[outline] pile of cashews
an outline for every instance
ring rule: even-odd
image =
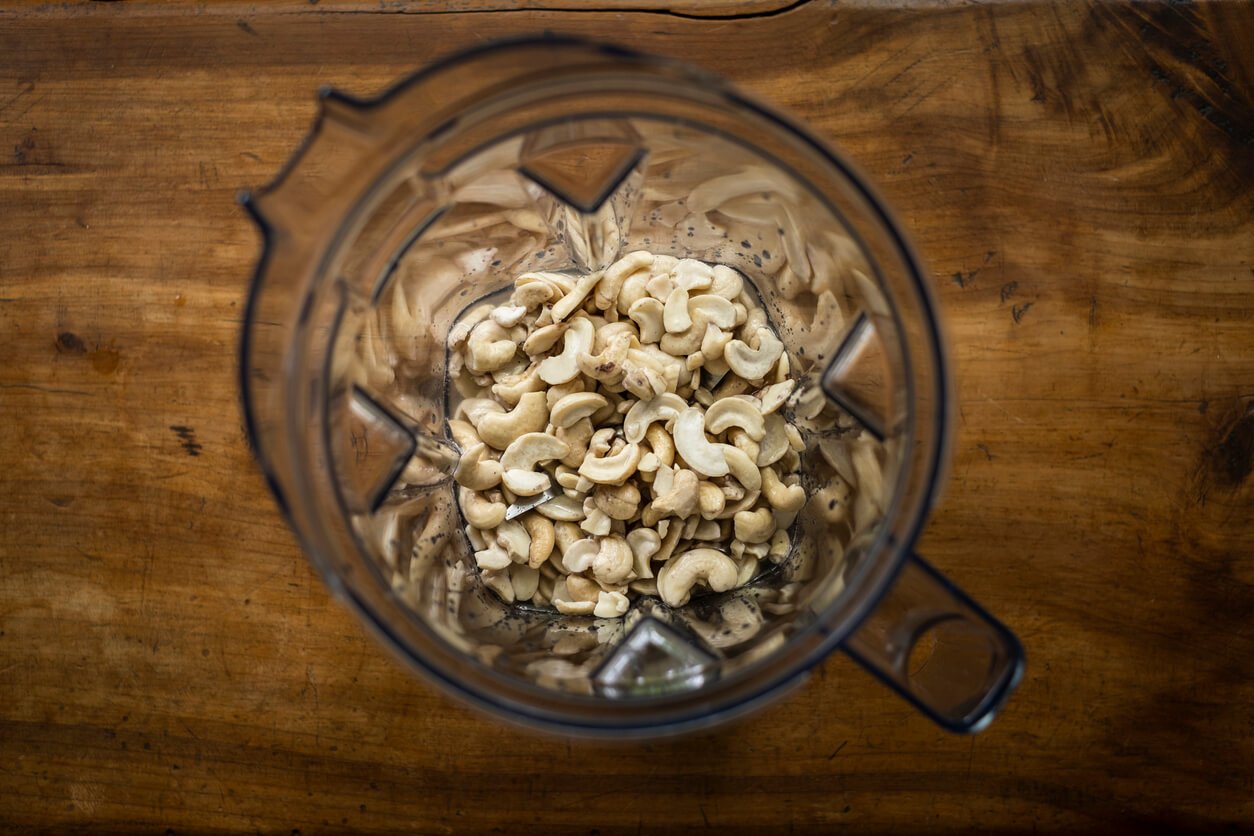
[[[518,276],[508,300],[471,307],[449,333],[450,373],[462,398],[447,423],[462,453],[455,475],[459,503],[478,568],[486,584],[505,600],[552,606],[562,613],[610,618],[624,615],[635,596],[657,595],[669,606],[683,606],[699,586],[719,593],[745,584],[759,572],[763,560],[779,562],[791,551],[789,528],[808,499],[797,475],[805,442],[780,409],[794,392],[789,355],[739,273],[727,267],[636,250],[603,270],[581,276],[534,271]]]

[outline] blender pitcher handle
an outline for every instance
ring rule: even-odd
[[[842,645],[844,651],[943,727],[954,732],[974,732],[985,728],[1021,679],[1024,666],[1024,649],[1015,635],[920,557],[912,553],[879,603]]]

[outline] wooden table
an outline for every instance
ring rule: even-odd
[[[284,0],[273,5],[19,4],[0,11],[0,711],[0,829],[21,831],[610,833],[636,830],[881,831],[1225,829],[1254,823],[1254,54],[1254,6],[1247,3],[1094,4],[832,3],[625,3],[638,11],[559,11],[560,0],[498,2],[488,14],[467,3]],[[501,726],[449,700],[399,667],[325,591],[282,522],[245,445],[234,378],[241,309],[259,239],[232,196],[271,178],[309,127],[321,83],[365,94],[459,46],[537,29],[577,33],[696,61],[796,113],[850,153],[885,193],[931,266],[951,336],[962,411],[950,484],[920,549],[1019,632],[1029,652],[1028,674],[1004,715],[978,737],[947,736],[839,656],[784,702],[727,730],[644,746],[614,746],[540,737]]]

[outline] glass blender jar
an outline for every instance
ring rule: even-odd
[[[273,184],[241,199],[263,232],[264,248],[250,291],[241,350],[241,386],[250,440],[278,503],[328,587],[410,666],[472,703],[509,719],[564,732],[635,736],[708,726],[762,705],[839,647],[946,729],[974,732],[988,723],[1022,676],[1023,652],[1015,636],[911,550],[942,480],[952,425],[949,372],[926,276],[894,221],[850,164],[805,130],[700,70],[600,44],[547,37],[496,43],[452,56],[367,102],[324,89],[314,130]],[[810,500],[795,521],[790,554],[729,593],[700,595],[678,609],[645,595],[621,618],[573,616],[507,599],[477,572],[452,476],[461,454],[446,423],[457,394],[445,340],[459,314],[526,271],[596,271],[635,249],[732,266],[753,286],[792,358],[798,389],[787,407],[805,442],[800,465]]]

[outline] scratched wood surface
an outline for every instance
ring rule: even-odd
[[[0,721],[0,830],[134,832],[539,832],[552,834],[701,829],[822,832],[847,825],[868,832],[1093,831],[1254,828],[1254,53],[1254,6],[1245,3],[933,5],[719,3],[705,20],[659,10],[424,14],[437,3],[312,6],[15,5],[0,11]],[[949,487],[920,549],[1019,632],[1030,654],[1027,677],[1004,715],[983,735],[955,738],[939,731],[839,656],[783,702],[727,730],[643,746],[611,746],[535,736],[487,721],[411,677],[322,588],[282,523],[244,444],[234,378],[241,307],[259,239],[232,200],[237,190],[270,179],[309,126],[319,84],[365,93],[462,44],[542,29],[601,37],[698,62],[798,114],[849,152],[884,192],[930,265],[948,326],[962,405]]]

